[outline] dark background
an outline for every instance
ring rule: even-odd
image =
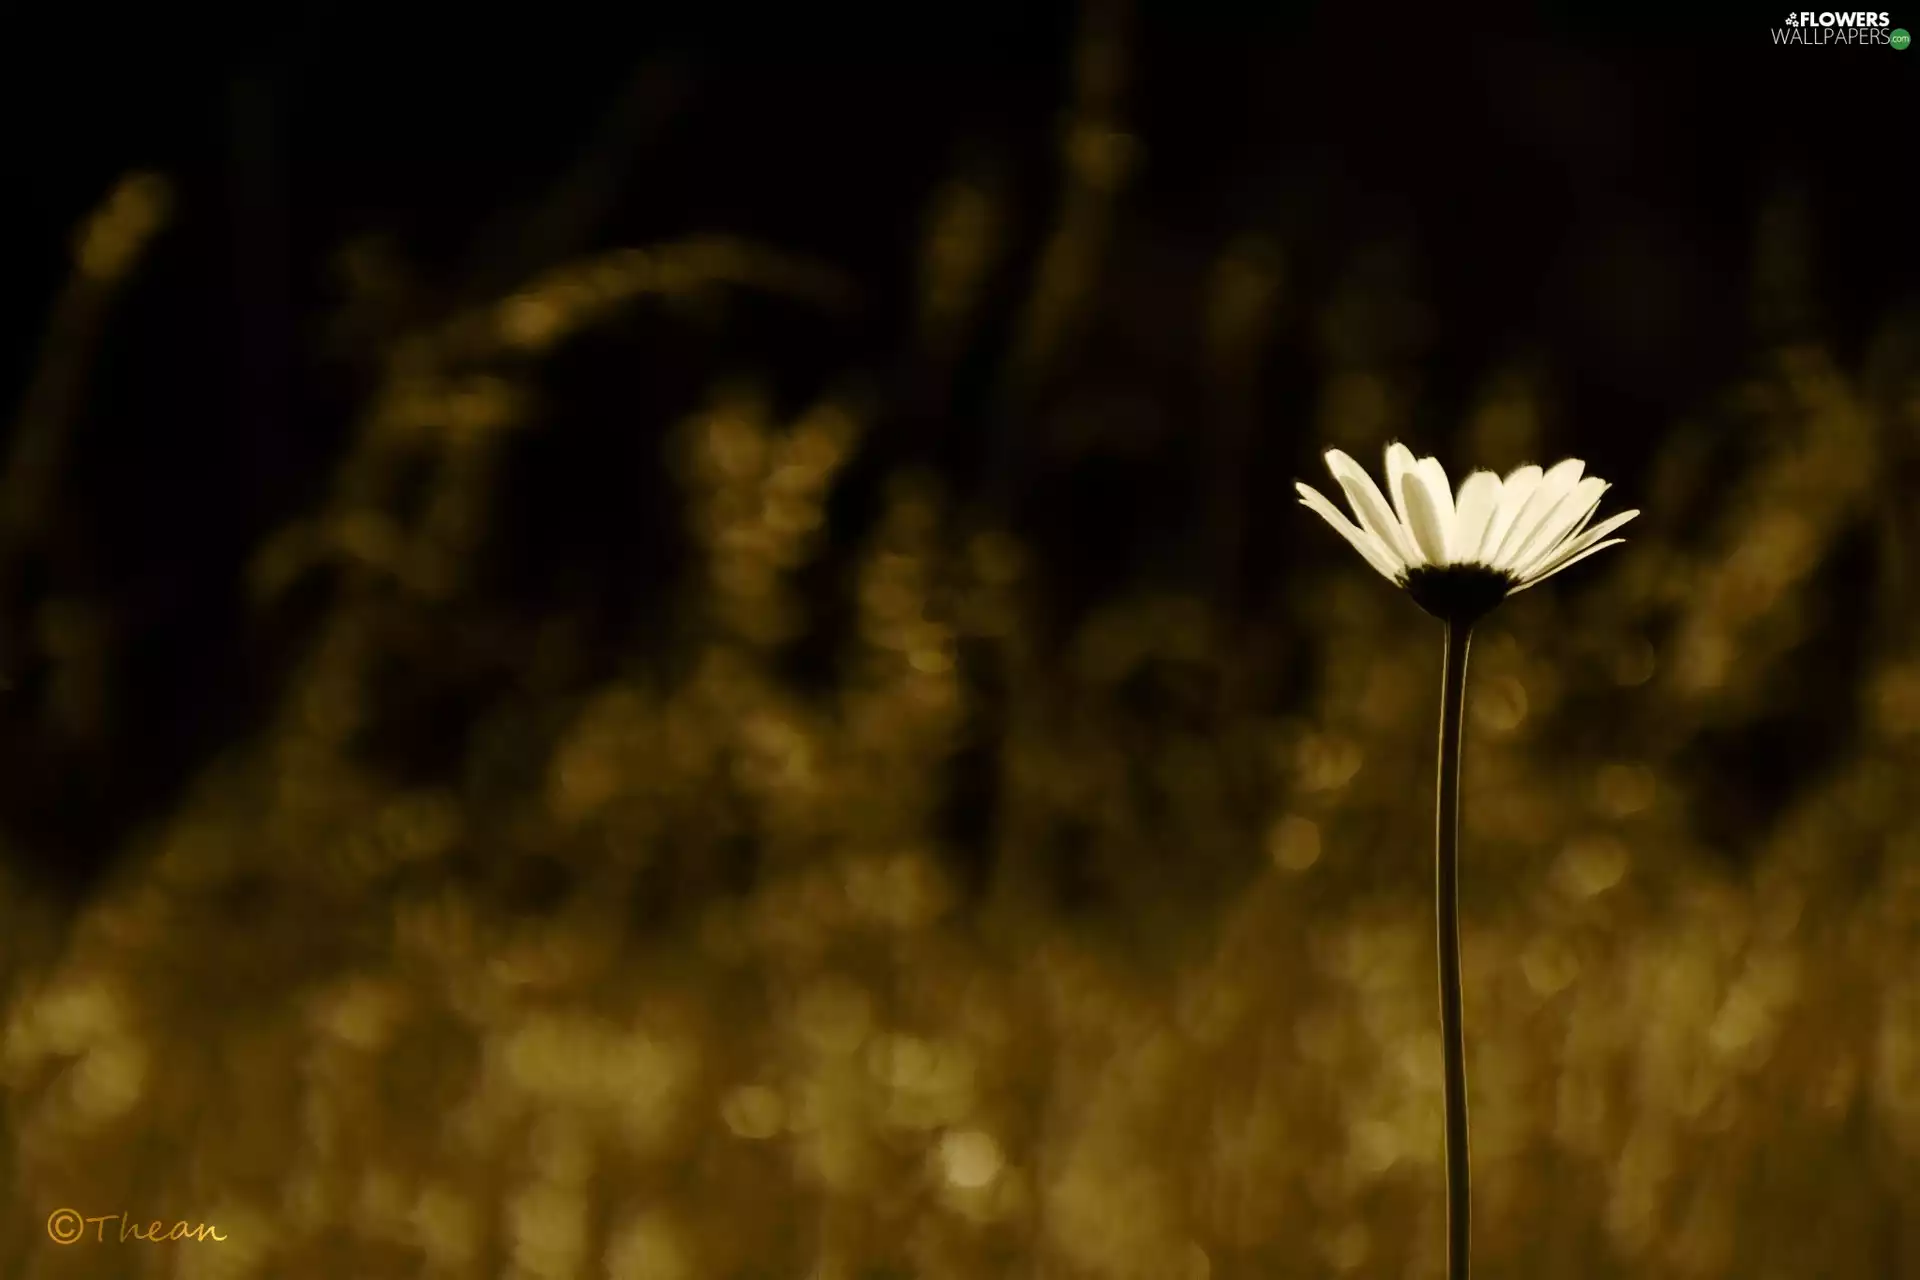
[[[223,1223],[275,1278],[434,1274],[1003,1276],[1242,1280],[1437,1273],[1443,1200],[1431,845],[1439,629],[1293,500],[1333,444],[1373,466],[1392,437],[1465,469],[1583,458],[1629,540],[1507,604],[1476,631],[1466,706],[1461,901],[1477,1266],[1484,1277],[1920,1276],[1920,649],[1920,335],[1910,145],[1918,51],[1776,46],[1773,9],[1714,16],[1574,9],[1105,3],[467,10],[306,5],[247,23],[217,12],[0,11],[0,125],[13,221],[0,312],[0,1104],[0,1273],[53,1280],[156,1259],[48,1241],[55,1206]],[[75,270],[76,233],[125,242],[164,186],[172,211],[121,273]],[[940,244],[980,251],[945,279],[973,308],[945,332],[926,322]],[[729,236],[796,270],[726,273],[686,244]],[[512,337],[526,315],[558,317],[552,345]]]
[[[561,354],[551,417],[572,426],[527,443],[490,556],[497,589],[535,611],[587,588],[610,618],[655,609],[680,560],[658,470],[659,435],[718,374],[754,369],[790,407],[848,375],[873,382],[887,406],[840,503],[836,541],[862,536],[862,492],[903,464],[930,465],[981,512],[1035,541],[1054,573],[1062,613],[1142,575],[1205,582],[1229,611],[1256,612],[1274,587],[1285,533],[1271,499],[1312,457],[1296,427],[1313,402],[1311,307],[1357,271],[1424,304],[1384,341],[1386,359],[1418,371],[1421,420],[1442,433],[1491,367],[1531,369],[1551,386],[1559,430],[1608,475],[1634,480],[1656,436],[1739,374],[1755,342],[1817,331],[1843,361],[1858,357],[1873,327],[1913,298],[1909,144],[1917,53],[1774,47],[1759,13],[1715,23],[1519,6],[1408,25],[1363,6],[1151,5],[1115,19],[1132,53],[1114,110],[1144,159],[1124,194],[1106,298],[1063,379],[1121,386],[1135,417],[1111,439],[1068,450],[1047,444],[1048,400],[1002,397],[990,355],[1055,208],[1058,135],[1082,16],[1061,5],[933,5],[901,9],[720,6],[610,18],[545,10],[491,19],[315,6],[272,30],[127,15],[12,15],[0,57],[0,98],[16,230],[7,242],[4,386],[26,388],[78,222],[128,170],[156,170],[174,183],[176,209],[92,350],[47,531],[9,555],[1,804],[12,857],[80,888],[130,829],[264,705],[288,652],[251,632],[238,587],[245,556],[271,527],[315,502],[368,375],[330,331],[341,246],[368,240],[406,271],[405,314],[440,315],[585,250],[723,229],[837,265],[857,283],[856,305],[829,320],[751,305],[710,331],[643,319]],[[1163,319],[1190,304],[1220,243],[1252,232],[1291,246],[1282,319],[1254,394],[1255,441],[1228,463],[1194,422],[1205,391],[1186,330]],[[918,376],[907,330],[915,247],[928,194],[956,171],[982,176],[1012,210],[1005,269],[974,348],[944,383]],[[86,741],[49,741],[32,726],[43,663],[23,618],[59,583],[107,602],[114,637],[113,730]],[[1756,212],[1771,201],[1803,215],[1815,305],[1755,333]]]

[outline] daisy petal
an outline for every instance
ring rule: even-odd
[[[1341,450],[1331,449],[1325,455],[1329,469],[1340,484],[1362,526],[1406,564],[1417,563],[1417,552],[1405,530],[1389,509],[1375,482],[1355,460]]]
[[[1544,472],[1540,466],[1529,464],[1516,469],[1506,477],[1502,484],[1498,505],[1488,522],[1486,531],[1475,553],[1475,558],[1484,562],[1490,562],[1503,539],[1511,528],[1515,519],[1541,481]]]
[[[1579,481],[1569,493],[1548,513],[1534,533],[1513,554],[1512,563],[1518,576],[1525,576],[1525,571],[1536,562],[1551,557],[1556,548],[1562,545],[1570,535],[1590,517],[1609,485],[1596,477],[1588,477]]]
[[[1491,471],[1478,471],[1470,475],[1461,485],[1449,547],[1450,556],[1454,561],[1469,562],[1477,558],[1479,546],[1489,522],[1498,509],[1502,486],[1499,477]]]
[[[1565,563],[1582,554],[1600,540],[1640,514],[1637,509],[1617,514],[1567,541],[1555,550],[1554,554],[1538,563],[1522,576],[1525,581],[1536,581],[1550,575]]]
[[[1545,473],[1538,486],[1515,517],[1505,536],[1487,561],[1496,567],[1511,570],[1518,553],[1557,505],[1577,485],[1585,464],[1579,459],[1566,459]]]
[[[1529,589],[1575,563],[1604,549],[1626,541],[1623,537],[1603,541],[1563,560],[1541,575],[1512,588],[1510,595]]]
[[[1406,445],[1396,441],[1387,447],[1385,461],[1385,473],[1387,480],[1387,490],[1403,528],[1410,528],[1403,490],[1405,477],[1417,470],[1418,464],[1414,455]]]
[[[1419,460],[1419,473],[1427,483],[1429,496],[1433,501],[1440,518],[1442,528],[1450,532],[1454,523],[1454,499],[1451,484],[1443,466],[1436,457],[1430,456]]]
[[[1331,525],[1380,573],[1391,580],[1398,582],[1405,568],[1374,535],[1355,525],[1321,494],[1303,483],[1295,483],[1303,504],[1318,514]]]
[[[1447,564],[1446,528],[1437,502],[1424,475],[1415,473],[1406,477],[1403,486],[1412,532],[1428,562],[1437,565]]]
[[[1595,538],[1586,537],[1589,523],[1597,510],[1601,496],[1610,485],[1598,485],[1598,490],[1569,524],[1566,515],[1575,509],[1581,490],[1594,488],[1597,482],[1590,476],[1577,487],[1575,496],[1565,501],[1553,521],[1568,526],[1555,536],[1541,538],[1533,548],[1525,553],[1524,560],[1513,572],[1516,577],[1524,578],[1538,572],[1577,548],[1573,545],[1585,538],[1581,545],[1590,545]]]

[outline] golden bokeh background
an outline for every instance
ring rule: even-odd
[[[683,567],[601,660],[579,608],[515,609],[487,568],[519,441],[552,427],[565,354],[645,314],[700,333],[739,299],[773,299],[802,320],[850,306],[860,286],[832,262],[719,229],[578,253],[489,296],[404,308],[389,245],[344,245],[336,337],[371,370],[330,480],[251,555],[245,583],[254,617],[298,619],[268,714],[213,754],[76,899],[0,862],[0,1275],[22,1277],[960,1280],[975,1277],[1147,1280],[1442,1275],[1440,1076],[1430,868],[1438,629],[1274,486],[1249,504],[1212,503],[1208,534],[1282,567],[1247,601],[1195,566],[1135,574],[1071,611],[1037,541],[931,467],[885,463],[895,391],[830,367],[799,400],[746,372],[717,379],[676,423],[639,423],[605,395],[571,411],[601,432],[666,428],[656,460],[678,505],[635,515],[676,529]],[[1507,605],[1476,636],[1469,699],[1463,889],[1477,1262],[1484,1277],[1920,1277],[1920,646],[1912,604],[1920,326],[1895,313],[1845,349],[1805,323],[1809,234],[1790,192],[1754,212],[1747,370],[1686,419],[1643,426],[1655,443],[1608,504],[1643,508],[1628,545]],[[1296,247],[1256,232],[1207,247],[1195,311],[1159,320],[1192,333],[1208,431],[1276,434],[1305,479],[1322,444],[1372,457],[1395,436],[1490,467],[1608,444],[1566,436],[1528,368],[1494,369],[1430,443],[1397,335],[1426,322],[1390,268],[1313,301],[1289,291]],[[1124,119],[1126,45],[1094,13],[1078,39],[1049,230],[1016,274],[1021,302],[989,343],[980,327],[1011,219],[1003,187],[964,168],[926,193],[911,306],[894,319],[936,372],[988,344],[1005,404],[1033,405],[1071,384],[1145,147]],[[6,538],[24,548],[45,528],[89,360],[178,203],[165,175],[130,175],[86,222],[5,462]],[[107,601],[51,590],[23,622],[49,675],[22,698],[47,742],[115,731]],[[217,1224],[225,1242],[53,1244],[47,1216],[57,1209]],[[1249,406],[1284,317],[1317,368],[1311,419],[1278,423]],[[1125,400],[1090,398],[1051,420],[1066,454],[1141,450]],[[1111,506],[1068,514],[1096,547],[1131,519]],[[865,459],[871,510],[857,521],[835,503]]]

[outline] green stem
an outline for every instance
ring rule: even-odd
[[[1472,622],[1450,620],[1445,623],[1436,818],[1436,884],[1441,1025],[1444,1061],[1444,1085],[1448,1280],[1468,1280],[1471,1210],[1458,899],[1458,858],[1463,709]]]

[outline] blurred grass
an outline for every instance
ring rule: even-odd
[[[580,258],[479,305],[399,327],[359,313],[392,294],[366,255],[342,333],[379,333],[379,378],[323,502],[260,548],[249,583],[261,612],[314,583],[324,604],[267,724],[223,753],[71,916],[25,879],[0,880],[1,1271],[10,1276],[885,1277],[1260,1277],[1440,1274],[1440,1133],[1427,796],[1438,645],[1430,623],[1305,521],[1282,595],[1256,623],[1207,584],[1128,584],[1058,633],[1033,549],[920,473],[897,474],[850,555],[830,544],[834,488],[878,428],[872,392],[830,390],[796,413],[729,381],[669,437],[691,569],[632,657],[609,675],[580,659],[571,617],[516,618],[477,575],[512,433],[528,426],[549,353],[637,307],[687,311],[739,292],[841,307],[853,289],[832,267],[716,235]],[[1908,474],[1920,425],[1913,329],[1893,320],[1857,364],[1800,335],[1756,348],[1749,377],[1665,437],[1624,552],[1507,607],[1477,644],[1470,708],[1464,903],[1478,1260],[1485,1276],[1920,1276],[1920,828],[1905,794],[1920,739],[1920,657],[1911,623]],[[1115,115],[1119,62],[1095,24],[1063,143],[1061,211],[1004,354],[1009,405],[1039,396],[1096,304],[1132,143]],[[92,225],[7,470],[7,564],[39,534],[69,388],[108,299],[165,210],[163,186],[132,178]],[[1302,438],[1372,451],[1407,424],[1416,395],[1392,364],[1420,315],[1366,274],[1327,305],[1321,417]],[[920,265],[919,338],[937,367],[968,345],[1003,225],[992,185],[961,176],[932,200]],[[1246,391],[1287,277],[1281,247],[1256,237],[1217,248],[1204,327],[1226,464],[1252,447]],[[38,623],[60,679],[42,705],[52,736],[112,723],[86,600],[61,600]],[[1448,456],[1502,468],[1551,449],[1529,381],[1495,376]],[[229,1241],[188,1246],[52,1245],[45,1216],[60,1206],[218,1223]],[[1772,332],[1793,332],[1792,217],[1767,220],[1755,273]],[[794,650],[825,634],[834,649],[826,682],[795,675]],[[1209,537],[1231,548],[1251,525],[1225,489]],[[806,576],[829,561],[849,582],[843,612]],[[451,728],[433,691],[478,688]],[[427,768],[396,744],[452,739]]]

